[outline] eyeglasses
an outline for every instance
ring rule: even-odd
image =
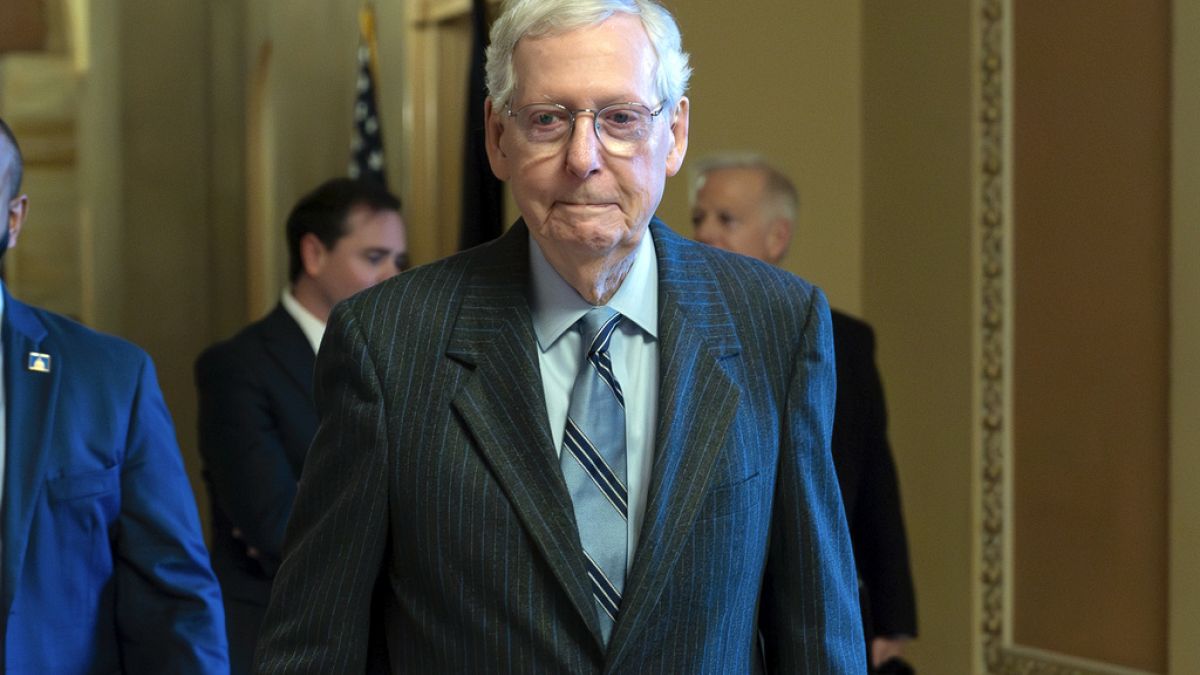
[[[571,110],[556,103],[537,103],[524,106],[515,111],[509,106],[506,110],[506,115],[515,119],[518,128],[529,145],[538,150],[549,152],[558,150],[559,144],[572,133],[577,115],[587,112],[593,116],[593,128],[601,145],[612,155],[626,157],[634,155],[648,137],[654,120],[663,112],[665,102],[652,109],[636,101],[610,104],[600,109],[585,109]]]

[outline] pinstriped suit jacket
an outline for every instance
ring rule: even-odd
[[[642,534],[626,583],[621,615],[605,650],[588,585],[571,504],[550,436],[527,297],[527,229],[520,221],[502,239],[397,277],[338,306],[318,357],[316,395],[322,422],[307,459],[258,653],[262,672],[350,673],[384,663],[393,672],[615,673],[620,672],[735,673],[770,672],[859,673],[865,670],[851,550],[830,451],[835,384],[829,310],[821,291],[767,265],[690,242],[652,221],[659,271],[659,425]]]

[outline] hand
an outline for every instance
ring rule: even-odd
[[[260,550],[247,544],[246,551],[247,556],[257,561],[261,556]],[[233,527],[231,531],[233,538],[240,541],[244,541],[243,532],[238,527]]]
[[[876,668],[890,659],[896,657],[902,657],[903,653],[903,649],[909,638],[897,636],[875,637],[871,642],[871,664],[872,668]]]

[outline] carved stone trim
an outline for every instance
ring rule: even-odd
[[[981,505],[980,538],[981,609],[980,626],[984,664],[988,673],[1002,672],[1005,619],[1005,462],[1005,352],[1007,268],[1005,264],[1006,236],[1005,132],[1007,121],[1005,113],[1006,16],[1010,0],[980,0],[978,63],[980,68],[979,137],[980,232],[979,271],[980,371],[978,375],[980,391]]]

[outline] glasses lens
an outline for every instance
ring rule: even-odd
[[[630,142],[638,142],[644,139],[649,127],[652,113],[646,107],[635,104],[622,104],[617,106],[608,107],[600,111],[597,118],[601,131],[609,138],[619,141]]]
[[[653,119],[652,111],[642,105],[634,103],[623,103],[604,108],[597,113],[596,123],[601,141],[609,152],[619,155],[629,155],[635,153],[648,136]]]
[[[518,126],[530,143],[552,143],[561,140],[567,133],[571,126],[571,115],[566,109],[560,106],[551,104],[534,104],[519,109],[514,114]]]

